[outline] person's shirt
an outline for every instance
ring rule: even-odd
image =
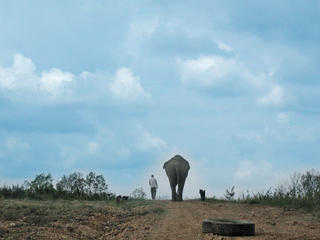
[[[153,187],[158,188],[157,181],[154,177],[151,177],[149,181],[149,184],[151,188]]]

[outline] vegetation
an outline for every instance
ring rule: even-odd
[[[161,203],[149,200],[139,200],[131,199],[120,204],[116,204],[114,200],[104,201],[70,200],[55,200],[47,199],[43,201],[28,199],[0,199],[0,206],[0,239],[103,239],[119,239],[114,237],[127,231],[128,237],[120,239],[126,239],[141,226],[144,228],[150,224],[141,217],[147,215],[159,215],[165,212]]]
[[[137,188],[131,193],[131,197],[134,199],[146,199],[147,196],[143,189],[144,188]]]
[[[248,192],[242,195],[237,201],[254,204],[262,204],[275,205],[282,206],[289,209],[292,208],[301,208],[312,211],[320,216],[320,172],[315,170],[311,170],[303,174],[296,173],[292,175],[289,181],[273,189],[271,188],[264,192],[253,193],[251,194]]]
[[[103,175],[97,175],[91,171],[85,178],[82,173],[75,172],[68,175],[64,175],[54,186],[54,181],[51,174],[41,174],[37,175],[32,181],[25,181],[24,185],[20,185],[4,186],[0,187],[0,198],[18,198],[41,199],[72,199],[95,200],[106,200],[115,198],[114,194],[108,192],[108,186]]]
[[[228,201],[232,201],[234,197],[235,193],[234,189],[235,187],[236,186],[232,186],[232,187],[229,192],[228,188],[227,190],[226,188],[226,192],[224,196],[225,196],[225,197]]]

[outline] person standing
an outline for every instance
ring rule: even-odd
[[[158,189],[157,181],[153,174],[152,173],[150,180],[149,178],[149,183],[151,190],[151,195],[153,200],[155,199],[156,195],[157,187]]]

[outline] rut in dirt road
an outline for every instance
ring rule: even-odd
[[[186,202],[173,202],[169,201],[167,207],[166,206],[167,211],[165,215],[157,224],[151,234],[150,239],[158,240],[163,239],[169,239],[167,240],[176,239],[183,239],[188,240],[201,239],[202,234],[201,231],[202,220],[204,216],[204,208],[199,208],[199,203],[195,204],[192,202],[184,201]]]

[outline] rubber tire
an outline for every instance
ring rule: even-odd
[[[250,222],[237,220],[221,219],[207,219],[202,222],[202,232],[205,233],[211,233],[219,235],[228,236],[251,236],[255,234],[255,224]]]

